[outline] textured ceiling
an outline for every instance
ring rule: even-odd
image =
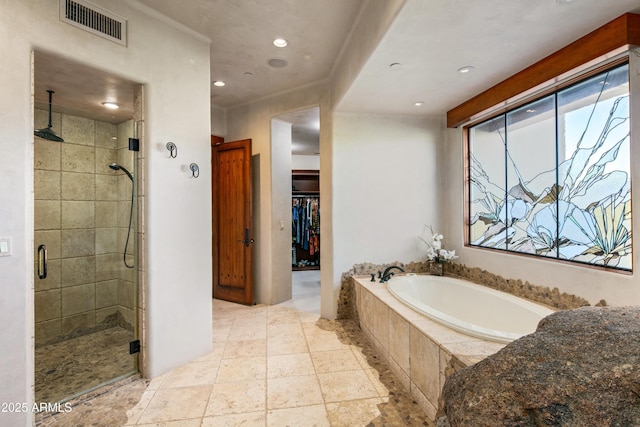
[[[319,142],[320,116],[319,107],[315,107],[278,116],[277,118],[286,122],[291,123],[292,127],[292,154],[311,155],[319,155]]]
[[[442,118],[447,111],[610,21],[627,12],[640,13],[640,0],[472,0],[408,0],[338,107],[342,111],[378,113],[413,114]],[[474,66],[474,71],[462,75],[456,71],[463,66]],[[424,101],[424,106],[417,108],[413,105],[417,101]],[[392,62],[401,64],[391,67]]]
[[[414,114],[443,118],[446,111],[626,12],[640,13],[640,0],[407,0],[381,41],[337,107],[339,111],[364,112],[386,114]],[[225,108],[252,101],[328,78],[362,6],[379,0],[190,0],[186,2],[171,0],[137,0],[211,39],[211,80],[223,80],[228,84],[221,88],[211,86],[212,104]],[[125,105],[119,112],[104,112],[100,103],[120,90],[127,99],[133,83],[37,51],[35,73],[36,107],[46,108],[46,89],[55,89],[54,109],[94,111],[101,120],[120,121],[119,113],[130,116]],[[267,63],[270,58],[281,58],[289,64],[283,68],[272,68]],[[284,37],[290,42],[287,48],[277,48],[271,43],[275,37]],[[475,71],[467,74],[456,73],[457,68],[472,65]],[[413,106],[414,101],[424,101],[425,105],[419,108]]]
[[[48,95],[47,90],[53,90],[52,103],[54,111],[113,123],[120,123],[133,117],[133,100],[135,83],[94,68],[54,55],[37,50],[34,55],[34,100],[35,108],[46,110],[48,106]],[[116,110],[105,109],[101,102],[117,101],[120,108]]]
[[[186,2],[171,0],[138,0],[142,3],[164,14],[211,39],[211,81],[222,80],[227,84],[222,88],[211,86],[212,103],[220,107],[230,107],[327,78],[357,16],[363,0],[190,0]],[[268,65],[268,61],[273,58],[283,59],[288,65],[283,68],[274,68]],[[287,39],[290,44],[284,48],[278,48],[273,45],[273,40],[279,37]]]

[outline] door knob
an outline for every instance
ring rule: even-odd
[[[242,243],[247,247],[254,243],[255,240],[249,237],[249,229],[247,226],[245,229],[245,233],[244,237],[246,237],[242,240],[238,240],[238,242]]]

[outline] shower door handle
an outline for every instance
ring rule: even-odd
[[[46,245],[42,244],[38,248],[38,275],[39,279],[45,279],[47,276],[47,250]]]

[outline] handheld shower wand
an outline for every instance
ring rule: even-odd
[[[134,182],[132,174],[124,167],[116,163],[111,163],[107,166],[113,170],[117,171],[120,170],[124,172],[128,176],[132,183],[131,200],[130,209],[130,213],[128,229],[126,241],[124,249],[123,258],[124,265],[128,268],[134,268],[136,265],[129,265],[126,258],[129,241],[131,230],[133,212],[134,192],[134,188],[133,184]]]
[[[133,183],[133,177],[131,173],[124,167],[116,163],[111,163],[107,166],[113,170],[122,170],[129,178]]]

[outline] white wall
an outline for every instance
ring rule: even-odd
[[[320,155],[292,155],[292,169],[297,170],[320,170]]]
[[[478,267],[507,278],[526,280],[534,284],[553,288],[557,287],[560,291],[581,296],[594,305],[604,298],[609,305],[640,305],[640,280],[633,274],[609,271],[576,264],[564,263],[551,260],[534,258],[464,246],[464,207],[463,132],[461,128],[446,130],[446,147],[443,171],[444,187],[450,190],[444,194],[443,205],[446,209],[443,216],[443,225],[452,244],[460,257],[457,261],[471,267]],[[631,117],[637,118],[631,122],[631,165],[640,165],[640,151],[636,142],[640,133],[640,123],[637,112],[640,108],[640,58],[632,53],[630,59]],[[633,218],[634,241],[638,238],[640,230],[640,219],[635,214]],[[640,168],[636,167],[632,169],[632,182],[640,182]],[[632,206],[640,206],[640,194],[635,191],[632,195]],[[640,259],[640,252],[635,244],[636,249],[633,264],[638,267]]]
[[[227,133],[226,124],[226,110],[220,107],[211,104],[211,134],[216,136],[225,137]]]
[[[226,141],[250,138],[253,140],[253,155],[258,161],[259,176],[254,187],[254,201],[259,200],[260,217],[254,219],[254,229],[256,233],[255,256],[255,291],[259,302],[270,303],[280,302],[269,298],[279,293],[271,288],[278,283],[273,283],[273,269],[283,264],[283,257],[290,264],[290,250],[285,253],[273,252],[271,248],[284,247],[285,239],[290,246],[290,236],[284,236],[279,229],[279,218],[285,218],[286,213],[272,205],[273,191],[271,187],[272,161],[270,149],[270,120],[283,114],[320,105],[320,188],[323,212],[330,213],[333,208],[333,167],[335,144],[333,133],[333,108],[348,89],[364,65],[406,0],[368,1],[358,17],[353,29],[334,66],[330,81],[297,89],[266,99],[227,109]],[[336,285],[335,276],[342,273],[334,270],[334,239],[333,216],[324,214],[321,227],[322,255],[323,263],[321,273],[321,308],[323,317],[334,318],[337,310]],[[272,240],[279,239],[279,243]]]
[[[271,166],[272,210],[273,214],[271,228],[274,232],[271,251],[274,255],[273,262],[272,276],[271,280],[273,284],[269,300],[275,303],[290,300],[292,295],[291,255],[292,237],[291,181],[292,158],[291,154],[292,134],[292,124],[273,118],[271,124]]]
[[[144,263],[148,274],[147,308],[146,315],[148,334],[148,373],[153,377],[211,350],[211,280],[210,169],[209,42],[147,15],[137,2],[93,1],[129,20],[129,44],[126,48],[60,22],[58,18],[58,2],[46,0],[0,0],[0,56],[4,59],[0,79],[0,127],[2,131],[0,165],[3,175],[0,185],[0,236],[11,236],[13,240],[13,256],[0,258],[0,268],[3,290],[0,300],[0,338],[3,350],[0,354],[0,402],[33,402],[33,208],[33,118],[31,68],[31,51],[35,48],[64,56],[146,85],[145,122],[145,166],[148,179],[145,190],[147,203],[145,223],[148,249]],[[32,413],[0,413],[0,425],[31,425]],[[174,140],[181,150],[178,160],[168,160],[164,143]],[[185,168],[191,162],[199,163],[201,171],[200,179],[191,179]]]
[[[407,0],[373,0],[365,2],[356,20],[347,40],[340,53],[339,57],[334,66],[332,73],[330,98],[333,107],[337,106],[364,66],[397,15]]]
[[[337,314],[337,301],[335,297],[334,268],[334,244],[333,239],[334,235],[333,222],[333,155],[334,151],[333,142],[333,113],[321,110],[320,119],[320,174],[321,220],[320,232],[321,252],[321,269],[320,273],[321,283],[321,316],[333,320]]]
[[[279,229],[279,220],[284,219],[290,222],[291,209],[289,204],[285,207],[281,204],[276,205],[271,202],[275,197],[283,197],[282,191],[272,187],[272,174],[289,174],[289,188],[288,192],[290,196],[290,179],[291,163],[290,146],[288,154],[289,162],[287,166],[276,171],[272,171],[271,120],[286,113],[303,109],[320,106],[321,121],[327,110],[328,102],[326,98],[327,88],[326,81],[317,84],[280,94],[276,96],[228,109],[227,114],[227,132],[226,141],[245,139],[252,139],[252,154],[258,162],[257,177],[254,172],[254,204],[259,200],[260,217],[253,217],[255,242],[254,248],[255,292],[258,303],[274,304],[279,303],[287,284],[273,282],[274,276],[283,272],[274,273],[275,269],[280,269],[285,265],[290,273],[291,249],[291,235]],[[287,248],[287,250],[272,250],[272,248]],[[323,143],[321,130],[321,152]]]
[[[333,122],[333,112],[339,109],[339,102],[347,92],[399,12],[407,0],[378,0],[365,2],[343,47],[334,65],[326,96],[329,108],[320,111],[320,164],[320,190],[323,216],[321,222],[322,261],[321,276],[321,314],[324,318],[333,319],[337,313],[337,295],[339,291],[339,277],[342,273],[343,263],[336,259],[336,244],[334,240],[337,230],[334,229],[334,210],[333,191],[335,183],[333,167],[335,146]]]
[[[6,12],[9,0],[0,2],[0,38],[5,41],[0,44],[0,55],[4,58],[0,80],[0,126],[3,136],[0,140],[0,148],[4,153],[0,158],[0,168],[3,172],[3,178],[0,182],[0,236],[12,238],[12,256],[0,258],[0,274],[2,278],[0,302],[0,339],[3,349],[0,353],[0,382],[4,385],[0,390],[0,402],[32,403],[34,398],[32,390],[34,371],[34,347],[33,244],[34,203],[33,198],[33,125],[33,108],[31,102],[30,45],[23,39],[14,40],[15,25],[4,23],[11,14]],[[30,425],[32,413],[0,413],[0,425]]]
[[[341,274],[359,262],[387,263],[396,261],[405,262],[424,259],[425,251],[417,236],[422,233],[425,224],[440,229],[439,204],[442,187],[439,181],[439,149],[442,145],[440,121],[413,116],[389,116],[349,113],[333,113],[333,236],[334,293],[332,301],[335,309]],[[323,305],[330,302],[323,299]]]

